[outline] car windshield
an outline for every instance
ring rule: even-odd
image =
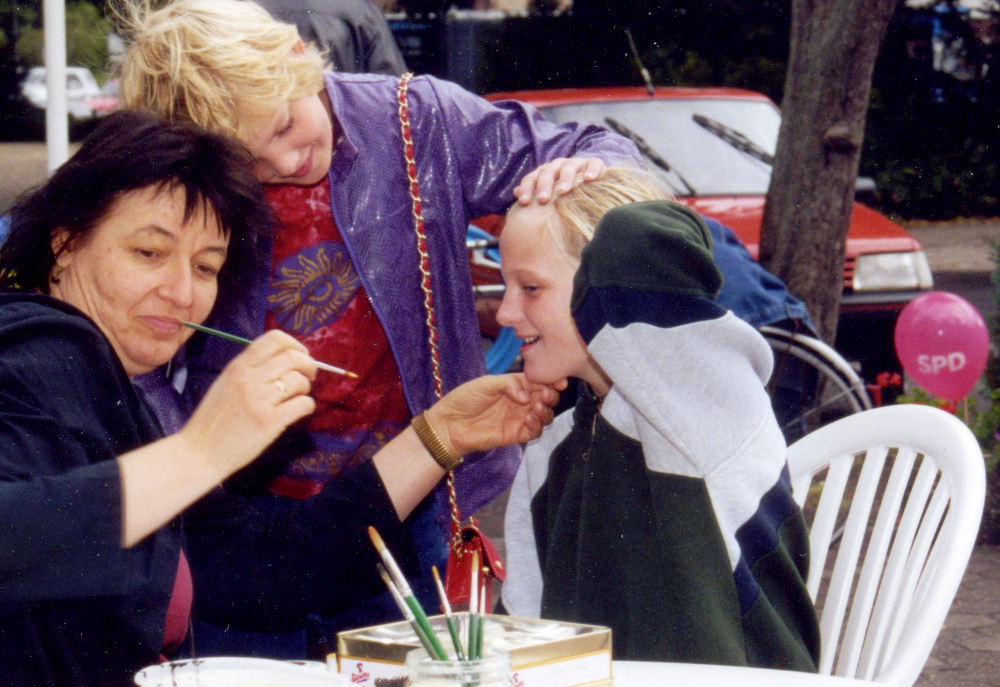
[[[696,189],[699,196],[724,195],[766,195],[772,168],[762,161],[741,151],[695,121],[695,116],[700,115],[737,131],[769,154],[774,154],[780,123],[780,113],[770,103],[750,100],[705,98],[684,98],[594,102],[541,108],[548,118],[558,123],[581,121],[607,126],[605,118],[611,118],[640,135],[654,151],[663,157]]]

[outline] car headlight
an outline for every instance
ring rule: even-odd
[[[860,255],[856,260],[852,286],[854,291],[877,291],[927,289],[933,288],[933,277],[925,253],[921,251],[898,253],[880,253]]]

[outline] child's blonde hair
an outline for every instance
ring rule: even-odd
[[[277,21],[259,5],[245,0],[174,0],[157,9],[147,0],[112,0],[112,9],[130,45],[120,59],[120,92],[125,108],[147,110],[173,121],[188,121],[247,142],[251,134],[271,117],[283,103],[321,92],[323,85],[324,60],[318,49],[301,41],[294,26]]]
[[[553,199],[553,209],[560,218],[562,230],[557,230],[552,222],[547,224],[559,244],[572,259],[579,261],[583,248],[593,237],[595,227],[606,212],[617,206],[644,201],[674,200],[672,193],[649,172],[631,167],[613,166],[604,170],[598,179],[586,183],[579,174],[570,191]]]

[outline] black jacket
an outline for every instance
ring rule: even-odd
[[[74,308],[42,295],[0,294],[0,685],[125,687],[132,684],[135,671],[157,660],[162,644],[165,615],[182,545],[186,549],[194,580],[194,612],[208,620],[250,630],[301,627],[307,612],[320,608],[333,612],[383,590],[374,569],[378,559],[365,530],[375,525],[406,570],[417,570],[416,554],[405,528],[400,525],[375,469],[370,463],[331,483],[319,496],[269,514],[217,489],[187,511],[183,516],[130,549],[121,549],[121,485],[115,457],[161,437],[154,417],[131,385],[109,343],[91,321]]]

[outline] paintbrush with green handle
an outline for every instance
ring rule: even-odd
[[[219,330],[185,321],[181,321],[181,324],[194,330],[240,344],[248,345],[252,343],[250,339],[227,333]],[[319,369],[343,375],[352,378],[357,379],[359,375],[335,366],[317,361],[313,361]]]
[[[479,607],[479,551],[473,551],[472,556],[471,573],[469,597],[469,617],[468,640],[467,644],[469,660],[476,660],[480,658],[478,654],[478,626],[481,621],[479,614],[480,610]]]
[[[425,612],[413,593],[408,583],[378,532],[373,527],[369,526],[368,531],[370,537],[396,587],[415,617],[416,621],[427,636],[432,650],[428,650],[429,655],[438,660],[447,660],[447,655],[430,625]]]
[[[457,659],[464,662],[465,658],[458,631],[453,615],[452,610],[445,591],[437,568],[433,565],[431,569],[441,599],[442,607],[446,617],[446,621],[453,643],[455,647]]]
[[[433,657],[435,653],[433,646],[427,634],[418,622],[414,614],[407,604],[400,592],[390,577],[383,564],[379,563],[377,567],[380,575],[394,600],[405,618],[410,624],[415,633],[429,655]]]

